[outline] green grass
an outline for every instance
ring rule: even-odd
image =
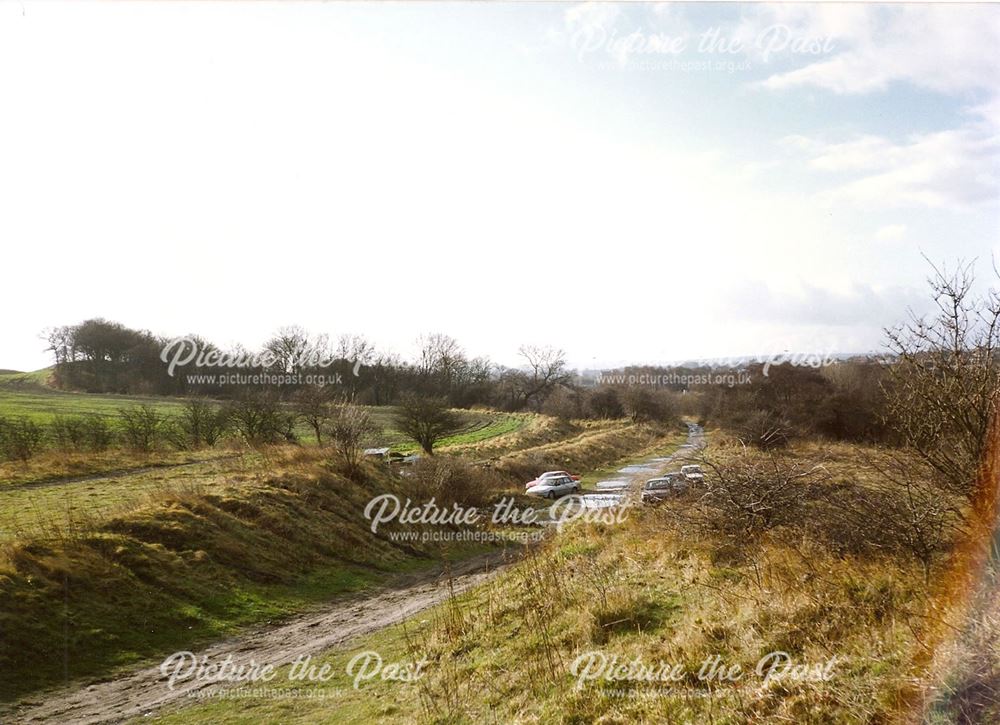
[[[340,593],[351,592],[440,560],[482,552],[482,547],[395,544],[385,532],[371,533],[362,512],[374,489],[399,493],[399,483],[373,466],[366,484],[353,483],[329,471],[318,452],[292,449],[283,460],[264,461],[257,469],[243,474],[221,471],[214,477],[194,474],[190,485],[143,480],[148,495],[70,530],[17,538],[0,546],[0,667],[9,674],[0,683],[0,699],[9,699],[74,678],[95,676],[230,634],[246,624],[283,617]],[[84,501],[89,494],[101,506],[135,492],[116,489],[111,483],[108,491],[79,488]],[[58,508],[66,491],[52,487],[52,508]],[[33,489],[36,496],[50,489]]]
[[[459,411],[462,422],[458,430],[436,443],[435,450],[455,452],[462,448],[475,445],[481,442],[514,433],[524,427],[531,418],[530,414],[515,414],[484,411]],[[375,415],[383,415],[388,421],[383,427],[388,431],[386,435],[394,441],[391,447],[402,452],[410,452],[418,450],[419,446],[403,437],[391,427],[392,409],[370,409],[379,412]]]
[[[83,528],[90,528],[109,517],[143,504],[150,496],[173,489],[192,488],[207,491],[224,486],[227,481],[244,479],[248,488],[254,487],[251,471],[262,464],[254,454],[238,455],[220,450],[209,458],[205,452],[199,453],[200,461],[191,454],[186,455],[192,464],[156,466],[149,470],[142,468],[126,473],[88,477],[82,480],[44,482],[44,485],[16,485],[0,486],[0,544],[15,540],[51,540]]]
[[[50,369],[30,373],[0,372],[0,416],[25,417],[41,424],[50,423],[55,417],[91,414],[114,418],[121,408],[147,404],[167,416],[178,414],[185,401],[181,398],[152,396],[78,393],[58,390],[47,385]],[[525,414],[511,414],[488,411],[459,411],[461,426],[456,432],[438,442],[441,448],[470,445],[515,432],[522,428],[532,416]],[[371,406],[367,407],[375,422],[382,430],[381,443],[403,452],[413,452],[419,447],[394,428],[393,417],[395,410],[392,406]],[[315,443],[315,437],[310,427],[300,423],[295,431],[304,443]]]
[[[116,416],[120,408],[143,404],[152,406],[164,414],[174,414],[179,412],[184,400],[150,396],[134,396],[76,393],[41,388],[29,390],[0,386],[0,415],[15,417],[23,416],[40,423],[47,423],[57,416],[66,416],[92,414],[108,417]]]

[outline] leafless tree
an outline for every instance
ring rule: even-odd
[[[887,331],[890,351],[890,380],[886,387],[889,421],[907,443],[936,471],[950,490],[972,497],[978,468],[983,458],[990,421],[996,412],[996,396],[1000,386],[1000,291],[991,289],[981,297],[973,293],[974,278],[972,264],[961,265],[952,273],[936,268],[929,281],[936,306],[936,312],[928,319],[912,315],[909,322]]]
[[[365,443],[379,433],[380,429],[365,408],[349,403],[343,403],[332,407],[329,417],[324,423],[324,427],[328,431],[331,444],[343,468],[346,475],[356,480],[360,478],[362,469],[361,465]]]
[[[279,329],[264,345],[264,350],[273,356],[275,363],[273,367],[276,371],[284,373],[296,373],[301,370],[303,354],[309,349],[310,341],[308,333],[302,328],[298,326],[287,326]]]
[[[313,431],[316,437],[317,445],[322,445],[322,433],[333,412],[333,396],[332,389],[326,386],[309,385],[299,389],[294,395],[292,403],[296,413]]]
[[[523,376],[520,382],[520,395],[523,405],[540,411],[541,405],[554,388],[570,380],[570,374],[566,368],[565,351],[549,347],[539,347],[526,345],[519,348],[519,354],[525,359],[528,369],[527,374]]]

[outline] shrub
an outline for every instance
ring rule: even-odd
[[[490,500],[494,493],[502,489],[504,484],[496,472],[477,467],[461,459],[445,457],[427,457],[419,460],[413,467],[413,475],[408,480],[408,491],[415,500],[426,501],[433,497],[440,504],[447,505],[459,503],[465,506],[483,506]]]
[[[731,535],[750,537],[783,525],[798,526],[807,512],[806,504],[817,497],[821,490],[820,485],[829,478],[823,466],[802,464],[776,453],[762,453],[743,447],[736,455],[722,462],[707,458],[700,462],[706,470],[706,489],[694,511],[695,519],[706,528]]]
[[[20,417],[13,419],[0,418],[0,453],[5,459],[26,461],[35,455],[42,446],[44,437],[42,428],[35,422],[25,417]]]
[[[197,449],[205,446],[212,447],[224,436],[229,426],[229,412],[221,407],[200,399],[190,399],[185,402],[179,415],[172,420],[169,434],[176,447]]]
[[[381,431],[376,425],[368,411],[361,407],[351,404],[341,404],[332,409],[325,427],[334,450],[347,476],[353,479],[360,479],[364,443]]]
[[[86,424],[83,418],[78,416],[72,417],[56,416],[49,425],[49,436],[55,446],[59,449],[65,451],[83,451],[87,445],[87,435]]]
[[[247,391],[241,399],[233,402],[226,408],[225,413],[233,431],[237,432],[250,446],[256,446],[297,441],[294,431],[295,416],[283,409],[276,395],[265,391]]]
[[[164,419],[153,407],[146,405],[124,408],[119,410],[122,432],[126,445],[135,450],[146,452],[151,451],[156,445],[162,434],[164,426]]]

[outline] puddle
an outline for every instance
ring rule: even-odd
[[[652,473],[657,471],[659,467],[648,464],[638,464],[630,465],[617,470],[620,473],[632,474],[647,473]]]
[[[619,490],[628,486],[631,481],[624,479],[613,479],[611,480],[600,481],[595,484],[595,488],[599,490]]]
[[[603,495],[597,494],[585,494],[581,499],[582,505],[586,508],[604,508],[616,506],[622,503],[623,498],[621,494],[607,494]]]

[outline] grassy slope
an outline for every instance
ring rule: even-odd
[[[0,666],[7,676],[0,681],[0,698],[7,699],[70,678],[93,675],[225,634],[243,624],[281,616],[314,602],[379,581],[398,571],[432,561],[440,552],[389,543],[384,533],[372,535],[361,512],[372,491],[330,472],[307,451],[299,450],[282,462],[272,462],[273,473],[251,474],[210,491],[166,490],[126,513],[45,541],[22,539],[6,545],[0,568]],[[396,490],[398,482],[375,471],[373,484],[380,490]]]
[[[374,470],[375,482],[366,487],[353,484],[326,470],[322,452],[309,448],[284,448],[258,454],[224,457],[188,466],[153,469],[134,474],[33,487],[11,486],[2,492],[0,574],[0,668],[12,675],[0,683],[0,697],[9,698],[62,681],[66,662],[71,679],[129,665],[181,645],[186,647],[217,637],[241,625],[278,616],[343,591],[351,591],[421,561],[431,552],[402,549],[368,533],[361,510],[374,490],[393,490],[403,484]],[[621,431],[621,444],[598,447],[603,457],[646,446],[651,432]],[[564,445],[569,455],[592,456],[595,449],[572,439]]]
[[[205,702],[156,719],[166,723],[508,722],[613,723],[638,722],[891,722],[912,702],[926,601],[918,567],[888,557],[863,560],[833,556],[802,541],[793,547],[775,537],[743,550],[685,527],[668,507],[636,510],[624,525],[578,524],[552,540],[536,555],[485,585],[398,627],[330,651],[316,662],[331,662],[334,678],[323,684],[295,684],[306,691],[326,688],[327,698],[248,699]],[[739,684],[711,684],[690,675],[679,683],[593,682],[578,690],[569,666],[578,655],[595,649],[626,664],[637,657],[647,664],[680,663],[695,673],[707,657],[718,654],[750,671],[765,653],[782,649],[800,662],[826,662],[833,653],[840,658],[830,682],[783,681],[764,688],[754,675]],[[427,675],[416,684],[371,680],[354,689],[344,667],[353,655],[364,650],[377,650],[385,661],[428,659]]]

